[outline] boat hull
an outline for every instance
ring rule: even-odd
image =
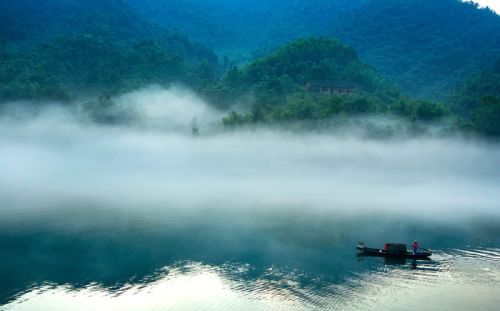
[[[371,248],[359,246],[357,248],[361,253],[362,254],[369,256],[388,257],[395,257],[411,259],[429,259],[429,257],[433,254],[429,251],[424,251],[418,252],[415,254],[411,251],[407,251],[404,253],[390,253],[384,250],[380,249]]]

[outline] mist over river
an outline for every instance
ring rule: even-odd
[[[351,309],[390,310],[440,309],[445,310],[496,310],[499,304],[500,264],[500,147],[497,143],[457,137],[400,137],[392,139],[369,139],[350,133],[297,133],[268,129],[228,131],[217,130],[221,115],[191,93],[181,90],[146,89],[116,98],[116,116],[127,110],[126,122],[107,124],[93,122],[82,110],[53,105],[36,109],[5,109],[0,118],[0,310],[347,310]],[[434,253],[430,261],[387,261],[382,258],[358,257],[355,248],[358,241],[380,248],[384,242],[411,243],[415,239]],[[200,129],[200,136],[190,135],[194,122]]]

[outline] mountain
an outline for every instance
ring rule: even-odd
[[[56,38],[63,35],[78,33],[91,34],[119,38],[125,40],[136,40],[140,38],[151,38],[158,29],[151,24],[145,21],[136,10],[130,7],[120,0],[106,0],[102,1],[92,0],[19,0],[13,1],[1,0],[0,5],[0,35],[1,41],[9,46],[24,50],[35,47],[39,44]]]
[[[256,60],[243,68],[241,77],[245,86],[259,86],[270,83],[275,85],[274,89],[279,93],[286,90],[295,91],[303,89],[307,83],[315,81],[328,81],[334,84],[352,85],[367,92],[374,92],[377,88],[382,86],[381,80],[372,68],[359,60],[357,53],[352,47],[345,45],[340,41],[324,37],[301,39],[279,48],[276,52]],[[265,87],[261,91],[272,90],[271,88]]]
[[[318,121],[334,117],[378,113],[390,113],[418,120],[435,120],[447,115],[447,110],[439,104],[426,101],[416,101],[403,97],[393,85],[379,76],[373,68],[361,62],[355,50],[340,41],[324,37],[319,38],[300,39],[282,47],[270,55],[256,60],[241,69],[234,68],[221,83],[212,90],[212,96],[218,99],[213,102],[251,102],[251,112],[245,116],[232,112],[223,122],[227,125],[232,126],[243,123],[262,122]]]
[[[442,99],[473,73],[491,67],[500,55],[500,16],[488,9],[479,9],[476,4],[452,0],[433,1],[429,0],[370,0],[344,17],[332,33],[357,49],[364,61],[374,66],[384,76],[394,81],[405,91],[415,96]]]
[[[125,0],[132,6],[138,9],[153,21],[168,28],[174,28],[186,33],[192,38],[209,46],[221,55],[227,55],[234,59],[246,61],[256,56],[262,56],[278,46],[301,37],[315,35],[327,34],[335,21],[338,17],[363,3],[366,0],[311,0],[307,1],[295,0],[241,0],[237,1],[229,0]]]
[[[472,76],[462,85],[458,88],[450,100],[453,110],[469,124],[470,124],[477,130],[485,134],[492,136],[500,136],[500,58],[491,70],[486,70]]]
[[[127,44],[133,44],[140,41],[155,40],[159,42],[172,52],[185,55],[193,59],[201,60],[206,59],[213,63],[217,61],[217,57],[207,47],[189,40],[184,34],[163,28],[150,22],[138,11],[130,6],[123,0],[22,0],[10,1],[0,0],[0,39],[5,49],[19,51],[27,51],[63,36],[70,36],[76,34],[98,37]]]
[[[190,41],[186,36],[177,32],[166,30],[144,19],[140,13],[122,0],[18,0],[0,2],[1,37],[0,56],[2,63],[0,70],[0,99],[28,99],[33,98],[64,99],[85,94],[103,93],[112,94],[153,83],[166,84],[173,82],[180,82],[195,87],[200,80],[199,71],[215,71],[218,63],[218,58],[210,49],[201,44]]]
[[[381,75],[394,81],[407,94],[424,98],[443,99],[470,75],[491,66],[500,54],[500,16],[488,9],[480,9],[477,5],[459,0],[314,0],[307,1],[291,0],[243,0],[239,1],[219,0],[125,0],[132,6],[143,12],[149,19],[169,28],[176,28],[212,48],[220,55],[227,55],[239,62],[246,62],[268,54],[284,43],[303,37],[323,35],[339,38],[357,50],[362,61],[374,66]]]
[[[446,99],[470,76],[487,69],[500,57],[500,16],[489,10],[456,0],[336,0],[287,1],[281,0],[204,0],[26,0],[10,1],[0,0],[0,99],[53,98],[62,99],[89,94],[114,94],[153,83],[165,85],[175,82],[186,84],[222,107],[228,107],[235,99],[252,94],[261,108],[275,100],[277,105],[287,103],[294,94],[310,95],[303,93],[305,84],[319,81],[355,86],[360,96],[368,96],[376,111],[400,107],[403,114],[418,116],[419,107],[429,106],[415,100],[409,107],[395,103],[403,97],[407,105],[407,96],[439,100]],[[460,99],[453,102],[454,110],[467,118],[474,114],[481,97],[471,99],[463,91]],[[229,55],[245,62],[232,70],[228,59],[221,65],[212,49],[189,38],[208,44],[221,55]],[[295,40],[321,34],[323,38]],[[224,70],[229,70],[227,77],[218,81]],[[490,85],[488,77],[481,85]],[[343,43],[328,38],[339,37]]]
[[[469,120],[471,117],[479,107],[483,98],[490,97],[496,97],[500,98],[500,58],[492,69],[483,71],[474,75],[467,79],[465,83],[459,87],[449,101],[452,103],[452,106],[456,113]]]

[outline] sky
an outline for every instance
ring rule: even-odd
[[[500,14],[500,0],[476,0],[473,2],[475,2],[481,5],[482,6],[487,6],[494,10],[498,13]]]

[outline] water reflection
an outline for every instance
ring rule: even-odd
[[[397,306],[411,310],[412,303],[430,308],[434,303],[451,310],[453,305],[479,304],[486,310],[492,307],[497,298],[494,294],[500,282],[500,248],[497,219],[450,223],[439,222],[416,226],[396,216],[380,215],[340,215],[326,212],[272,211],[232,212],[219,209],[209,209],[197,212],[185,210],[163,212],[143,210],[139,213],[87,208],[72,210],[70,218],[62,210],[50,211],[30,217],[3,218],[1,228],[0,307],[7,310],[90,310],[190,310],[194,309],[219,310],[278,310],[385,309]],[[358,239],[374,244],[389,241],[411,241],[416,236],[435,251],[431,261],[392,261],[385,258],[357,257],[355,247]],[[375,220],[380,225],[376,231],[370,224]],[[479,303],[475,297],[483,297]]]
[[[420,261],[429,261],[432,259],[421,259],[417,261],[416,259],[408,259],[404,257],[382,257],[374,255],[369,254],[359,253],[358,255],[357,253],[358,261],[363,261],[367,258],[380,258],[380,261],[384,263],[386,265],[407,265],[408,262],[410,262],[413,269],[416,269],[418,266],[417,262]]]
[[[421,264],[417,273],[404,267],[397,268],[382,266],[377,270],[351,277],[339,284],[324,282],[311,275],[287,269],[269,268],[258,277],[253,276],[253,267],[247,264],[225,264],[218,267],[189,262],[161,269],[151,276],[139,282],[123,284],[120,288],[108,287],[94,283],[80,288],[68,285],[43,284],[29,289],[26,293],[18,295],[15,301],[3,307],[9,310],[38,310],[50,307],[51,310],[107,310],[111,309],[126,310],[155,310],[159,309],[192,310],[232,310],[236,309],[253,310],[304,310],[321,309],[328,310],[365,309],[385,309],[393,304],[401,307],[400,301],[401,295],[411,300],[404,309],[410,310],[416,306],[412,301],[423,307],[447,306],[435,294],[428,296],[426,302],[416,300],[424,292],[432,291],[449,297],[457,294],[464,295],[461,291],[466,290],[468,296],[475,294],[485,298],[481,305],[487,307],[494,307],[494,295],[500,272],[497,266],[490,266],[472,278],[461,272],[471,268],[463,263],[452,263],[456,271],[431,262]],[[466,300],[456,296],[462,307],[475,304],[477,300]],[[318,281],[322,286],[314,286]],[[495,255],[500,255],[498,249]]]

